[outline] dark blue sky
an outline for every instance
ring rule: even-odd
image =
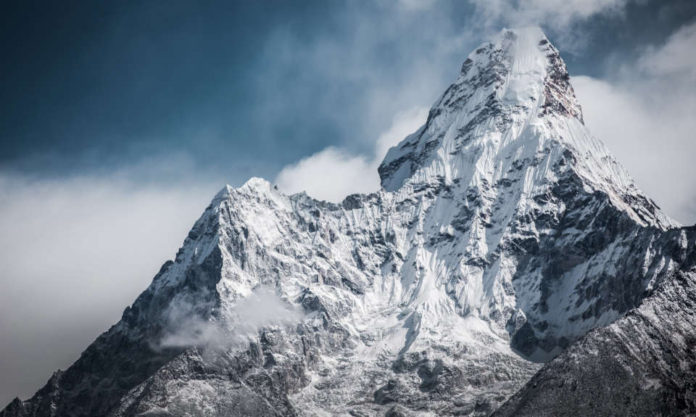
[[[408,11],[394,2],[315,1],[291,2],[82,1],[50,2],[5,2],[0,17],[1,76],[0,81],[0,170],[42,176],[63,176],[95,171],[102,174],[154,158],[185,157],[197,175],[211,175],[236,185],[253,174],[272,178],[282,166],[332,144],[357,152],[367,151],[379,133],[388,127],[393,113],[417,105],[429,105],[455,76],[460,64],[470,49],[507,22],[481,19],[468,2],[440,1],[433,7]],[[662,42],[678,27],[694,19],[696,3],[688,1],[629,3],[622,13],[610,13],[574,23],[572,28],[555,28],[552,21],[541,25],[562,50],[572,73],[611,78],[608,63],[635,57],[637,48]],[[165,176],[178,175],[171,168]],[[444,40],[455,44],[442,48]],[[159,167],[151,175],[161,176]]]

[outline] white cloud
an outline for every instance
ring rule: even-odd
[[[365,157],[352,155],[341,149],[329,147],[294,164],[284,167],[278,175],[275,181],[281,190],[287,193],[293,193],[305,191],[311,196],[320,199],[336,202],[340,201],[347,195],[353,193],[364,193],[377,190],[379,186],[377,175],[372,172],[371,163]]]
[[[694,58],[690,52],[696,47],[696,23],[678,30],[663,46],[647,49],[635,65],[616,68],[617,77],[608,81],[585,77],[574,77],[572,81],[579,99],[582,104],[586,122],[591,131],[606,143],[647,195],[654,199],[666,213],[684,224],[696,223],[696,165],[692,162],[696,151],[694,136],[696,129],[696,91],[694,87]]]
[[[398,0],[397,3],[402,9],[409,11],[420,11],[431,8],[435,5],[437,0]]]
[[[116,179],[88,177],[59,180],[34,180],[25,177],[0,174],[0,289],[0,384],[1,402],[6,402],[16,395],[28,396],[44,384],[52,371],[69,365],[96,336],[118,320],[122,312],[149,283],[164,261],[173,257],[194,221],[201,213],[220,184],[137,185],[129,179],[137,176],[122,170]]]
[[[264,70],[258,72],[256,89],[263,105],[258,107],[258,117],[267,120],[285,119],[300,112],[305,116],[310,113],[317,120],[334,127],[339,134],[325,142],[348,148],[355,154],[355,149],[372,147],[377,136],[387,128],[394,114],[409,108],[429,106],[457,75],[459,69],[466,56],[486,36],[472,26],[452,18],[452,6],[446,2],[422,2],[410,0],[401,3],[389,0],[366,6],[356,2],[346,2],[336,17],[335,31],[314,37],[300,36],[286,25],[279,26],[269,35],[262,51]]]
[[[429,109],[426,107],[415,107],[396,114],[393,119],[390,127],[378,137],[376,144],[375,157],[377,164],[381,163],[388,150],[402,141],[405,137],[414,132],[424,124],[427,118]]]
[[[379,177],[377,173],[377,169],[388,149],[398,143],[408,135],[418,129],[426,121],[428,109],[421,107],[415,107],[395,115],[389,128],[378,137],[373,155],[353,155],[340,148],[330,147],[290,165],[283,168],[278,175],[275,181],[281,190],[287,193],[293,193],[305,191],[312,197],[333,202],[341,202],[348,194],[359,193],[366,193],[377,191],[380,187]]]
[[[646,72],[656,76],[673,76],[689,78],[693,81],[696,77],[696,56],[693,52],[696,47],[696,24],[691,24],[683,27],[674,33],[663,46],[656,48],[649,48],[643,55],[639,61],[640,67]]]
[[[562,28],[578,20],[586,19],[598,14],[609,13],[617,13],[623,10],[628,0],[529,0],[525,1],[511,0],[471,0],[479,12],[489,20],[491,24],[503,23],[513,25],[543,24],[558,29]]]
[[[196,306],[179,303],[174,303],[169,310],[170,332],[165,335],[159,343],[158,347],[182,347],[197,346],[216,351],[223,351],[239,347],[243,347],[257,336],[259,331],[267,327],[292,325],[300,321],[304,316],[303,312],[297,307],[290,304],[282,299],[270,288],[258,287],[249,295],[241,299],[232,307],[224,312],[225,316],[220,321],[204,320],[192,313]]]

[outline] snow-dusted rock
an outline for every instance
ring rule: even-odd
[[[549,363],[495,413],[495,417],[510,416],[614,416],[619,415],[642,416],[696,416],[696,229],[692,228],[667,234],[662,243],[683,261],[681,270],[676,271],[673,276],[663,280],[641,305],[609,326],[594,330]]]
[[[263,179],[254,178],[238,189],[227,187],[218,194],[191,231],[174,261],[166,263],[145,292],[124,312],[122,320],[96,340],[73,366],[55,376],[32,400],[13,402],[0,416],[267,415],[487,415],[531,378],[539,367],[593,328],[610,324],[638,305],[650,290],[681,269],[684,260],[669,242],[680,237],[676,225],[642,194],[602,144],[587,131],[561,56],[537,27],[504,31],[477,49],[465,60],[460,76],[434,105],[425,125],[389,151],[379,170],[383,188],[375,194],[348,196],[340,205],[317,201],[304,194],[285,196]]]

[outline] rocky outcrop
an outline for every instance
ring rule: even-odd
[[[493,416],[611,416],[620,415],[643,416],[692,416],[696,414],[696,228],[685,228],[662,237],[683,262],[682,268],[660,283],[642,303],[639,307],[609,326],[594,330],[543,367],[528,383],[496,412]]]

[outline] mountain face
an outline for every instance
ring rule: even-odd
[[[619,401],[637,402],[635,415],[695,410],[693,390],[696,299],[694,295],[694,228],[679,228],[637,189],[630,177],[586,127],[561,56],[538,28],[506,30],[474,51],[466,60],[457,79],[434,105],[424,126],[390,150],[379,168],[382,189],[374,194],[348,196],[340,205],[318,201],[304,194],[286,196],[263,179],[250,179],[242,188],[223,188],[196,223],[173,261],[168,261],[118,323],[99,337],[68,370],[58,372],[29,401],[14,400],[0,416],[159,416],[488,415],[495,411],[504,415],[555,415],[569,394],[580,411],[565,410],[565,415],[588,415],[587,410],[620,410],[621,403],[598,402],[597,389],[625,394]]]
[[[682,262],[682,268],[663,280],[641,305],[609,326],[594,330],[549,363],[496,412],[493,416],[530,416],[589,415],[595,416],[642,415],[649,416],[696,415],[696,241],[696,228],[685,230],[672,230],[663,237],[663,243]]]

